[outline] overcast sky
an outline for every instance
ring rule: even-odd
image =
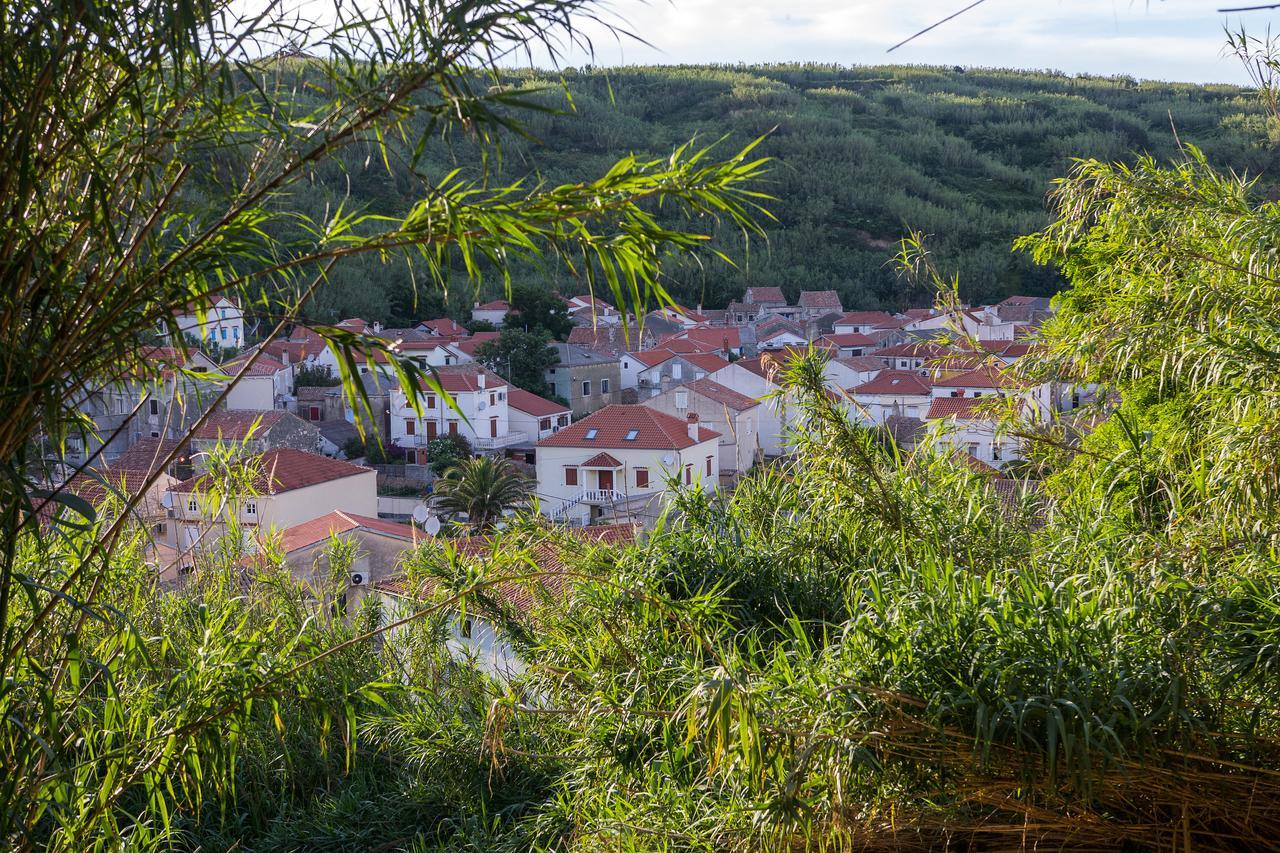
[[[1074,73],[1129,74],[1137,77],[1200,82],[1248,82],[1238,60],[1223,55],[1224,25],[1238,30],[1242,16],[1219,14],[1215,8],[1250,3],[1208,0],[989,0],[889,55],[886,48],[965,6],[970,0],[651,0],[614,0],[610,7],[653,47],[600,35],[594,39],[596,65],[815,61],[848,64],[910,63],[1052,69]],[[1263,11],[1242,18],[1251,32],[1263,33],[1273,16]],[[583,65],[588,58],[579,52],[568,58],[568,64]]]

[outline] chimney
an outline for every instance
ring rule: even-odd
[[[691,439],[696,442],[699,441],[699,417],[697,413],[689,412],[686,417],[688,429],[688,433]]]
[[[483,370],[477,373],[477,387],[480,389],[484,389],[486,386],[486,378]]]

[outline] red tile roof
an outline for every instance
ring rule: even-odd
[[[759,304],[776,303],[786,304],[786,299],[780,287],[751,287],[746,290],[744,298],[744,302],[759,305]]]
[[[927,419],[937,419],[951,417],[970,420],[990,420],[995,418],[995,397],[943,397],[934,399],[926,416]]]
[[[872,356],[851,356],[832,359],[852,370],[859,372],[864,372],[881,371],[885,369],[883,362],[879,359]]]
[[[719,433],[700,427],[697,442],[690,435],[685,421],[642,405],[630,405],[614,404],[594,413],[538,443],[538,447],[597,447],[615,449],[682,449],[719,437]],[[597,431],[594,439],[584,438],[590,429]],[[624,437],[632,431],[637,431],[636,437],[629,441]]]
[[[741,339],[740,330],[736,327],[694,327],[683,332],[679,332],[667,339],[668,343],[672,338],[687,340],[708,347],[715,351],[726,349],[739,349],[741,345]]]
[[[675,357],[676,353],[665,347],[661,347],[648,350],[626,353],[629,357],[649,367],[653,367],[663,363]]]
[[[655,348],[669,350],[675,353],[687,353],[714,352],[719,348],[713,344],[706,344],[700,341],[678,337],[673,335],[661,340]]]
[[[523,389],[512,387],[508,389],[508,403],[510,407],[537,417],[561,414],[571,411],[568,407],[541,397]]]
[[[833,290],[821,290],[817,291],[801,291],[798,302],[800,307],[815,309],[829,309],[833,311],[842,311],[842,306],[838,293]]]
[[[460,365],[450,365],[434,368],[436,380],[444,390],[451,394],[470,392],[481,390],[479,376],[484,375],[484,391],[507,388],[508,382],[479,364],[472,363]],[[423,383],[423,390],[432,391],[430,387]]]
[[[849,393],[856,394],[924,395],[930,394],[931,385],[928,379],[912,372],[895,370],[883,370],[880,374],[864,384],[849,389]]]
[[[427,535],[410,525],[335,510],[322,516],[285,529],[282,534],[281,547],[286,554],[326,541],[332,535],[363,529],[412,542],[427,539]]]
[[[596,454],[585,461],[580,463],[581,467],[596,468],[617,468],[622,467],[622,463],[614,457],[606,452],[601,452]]]
[[[498,310],[509,310],[510,306],[508,302],[504,300],[495,300],[490,302],[485,303],[478,306],[478,310],[487,310],[491,311]]]
[[[743,411],[759,406],[759,401],[755,399],[740,393],[708,378],[702,378],[687,383],[676,388],[685,388],[715,402],[728,407],[737,411]]]
[[[467,330],[450,318],[440,318],[423,321],[417,325],[427,328],[439,335],[451,336],[455,335],[464,336],[468,334]]]
[[[201,427],[192,434],[193,439],[210,440],[243,441],[251,437],[260,438],[287,417],[297,417],[283,410],[249,411],[224,411],[212,412]]]
[[[986,388],[995,389],[1013,386],[1017,384],[1014,380],[998,368],[991,365],[984,365],[967,372],[948,378],[939,380],[934,383],[938,387],[965,388]]]
[[[683,360],[697,368],[706,372],[711,373],[724,367],[731,363],[720,356],[713,353],[691,353],[679,355]]]
[[[890,323],[895,322],[894,318],[886,312],[880,311],[852,311],[844,313],[839,319],[834,321],[834,325],[869,325],[875,327],[883,323]]]
[[[221,365],[221,371],[227,375],[234,377],[242,374],[246,376],[271,376],[285,369],[287,365],[263,351],[251,366],[246,366],[253,353],[246,353],[225,362]]]
[[[281,448],[268,451],[257,456],[259,471],[255,479],[254,488],[259,494],[272,495],[367,473],[373,470],[350,463],[297,450]],[[201,492],[208,483],[208,474],[201,474],[174,485],[173,491],[182,493]]]
[[[974,471],[985,476],[999,478],[1003,476],[1000,470],[968,453],[958,450],[953,455],[954,460],[970,468]]]

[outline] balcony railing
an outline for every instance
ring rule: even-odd
[[[614,505],[624,501],[626,497],[623,493],[612,489],[586,489],[572,498],[567,500],[558,508],[552,512],[551,517],[555,520],[562,520],[576,507],[583,504],[592,505]]]

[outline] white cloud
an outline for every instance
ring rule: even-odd
[[[1224,19],[1204,0],[1167,0],[1157,3],[1122,0],[1073,0],[1069,2],[1027,2],[1023,0],[990,0],[889,55],[884,52],[891,45],[962,7],[967,0],[802,0],[657,0],[614,4],[610,8],[653,47],[628,41],[620,44],[598,27],[585,27],[595,41],[596,65],[722,62],[835,62],[847,64],[911,63],[1060,69],[1066,71],[1199,81],[1246,82],[1237,60],[1222,57]],[[579,52],[568,58],[573,65],[592,61]],[[1266,20],[1247,22],[1260,30]]]

